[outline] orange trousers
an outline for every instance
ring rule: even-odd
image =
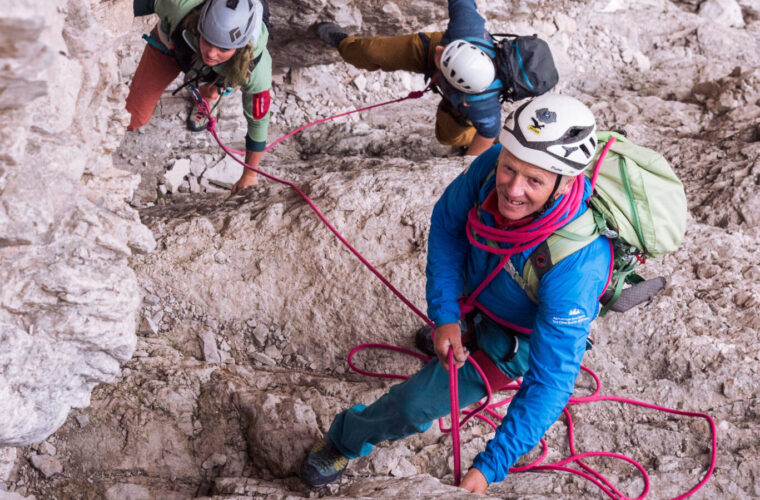
[[[442,31],[433,33],[424,33],[430,40],[429,47],[426,52],[419,34],[414,34],[390,37],[357,37],[349,36],[340,42],[337,49],[344,60],[355,67],[372,71],[392,71],[403,70],[417,73],[428,74],[436,72],[434,57],[435,47],[439,45],[443,35]],[[439,104],[436,115],[435,132],[437,140],[444,145],[468,147],[477,133],[471,123],[445,99]]]
[[[148,123],[153,114],[163,92],[181,71],[174,57],[163,53],[147,43],[132,80],[126,102],[126,109],[132,116],[127,130],[134,131]],[[210,103],[218,97],[216,85],[206,84],[199,87],[202,96]]]

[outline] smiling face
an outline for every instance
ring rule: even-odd
[[[557,178],[557,174],[542,169],[517,158],[505,148],[502,148],[496,172],[496,184],[499,213],[508,220],[518,220],[526,217],[540,210],[548,200],[552,192]],[[572,178],[568,177],[563,181],[555,194],[555,198],[568,192],[572,184]]]
[[[215,46],[207,42],[201,34],[200,39],[200,51],[203,62],[207,65],[212,66],[220,64],[229,60],[235,53],[236,49],[223,49]]]

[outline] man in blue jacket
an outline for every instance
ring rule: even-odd
[[[445,32],[415,34],[391,37],[349,37],[339,25],[327,22],[319,23],[316,28],[318,36],[327,43],[337,48],[343,59],[357,68],[390,71],[403,70],[423,74],[433,79],[442,98],[436,117],[436,137],[441,144],[467,148],[467,155],[478,155],[490,147],[499,133],[501,122],[501,104],[498,96],[503,86],[496,74],[492,60],[496,55],[494,43],[485,28],[485,21],[477,11],[475,0],[448,0],[449,24]]]
[[[506,377],[524,379],[493,439],[475,460],[460,486],[474,492],[484,492],[491,482],[504,480],[512,463],[535,446],[562,411],[572,393],[585,349],[591,321],[598,315],[599,297],[607,286],[611,257],[609,241],[601,237],[544,270],[533,301],[521,286],[518,271],[540,251],[542,241],[518,242],[502,271],[488,278],[501,260],[483,238],[467,235],[468,220],[478,213],[478,223],[498,234],[514,235],[522,228],[528,236],[543,227],[547,235],[585,213],[591,185],[581,173],[593,159],[596,147],[594,115],[583,103],[569,96],[543,95],[521,106],[506,121],[500,137],[502,143],[487,150],[449,185],[434,207],[428,244],[427,287],[428,315],[435,325],[434,346],[436,357],[413,377],[393,388],[370,406],[357,405],[337,415],[325,439],[316,443],[301,467],[301,477],[309,485],[319,485],[338,480],[350,459],[368,454],[377,442],[397,440],[428,429],[434,420],[450,413],[447,355],[451,348],[458,368],[460,406],[465,407],[486,396],[486,387],[471,362],[465,363],[468,354],[462,343],[462,326],[466,326],[478,346],[472,357],[493,366]],[[460,325],[460,298],[470,296],[477,309]],[[498,250],[509,252],[513,245],[501,243]]]

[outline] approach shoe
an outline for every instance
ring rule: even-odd
[[[333,482],[339,479],[343,473],[348,463],[348,459],[331,443],[327,439],[323,439],[316,442],[303,462],[300,471],[300,476],[303,482],[308,485],[313,487],[325,485]]]
[[[316,33],[319,39],[331,46],[337,48],[341,41],[348,36],[344,29],[335,23],[331,22],[320,22],[315,26]]]
[[[199,132],[207,129],[209,121],[208,117],[196,106],[193,106],[188,115],[186,125],[187,123],[187,129],[194,132]]]
[[[430,326],[426,325],[418,329],[415,333],[415,337],[414,342],[417,349],[430,356],[436,356],[432,334],[432,330]]]

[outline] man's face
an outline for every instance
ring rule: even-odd
[[[499,213],[508,220],[518,220],[528,216],[541,209],[548,200],[557,178],[557,174],[544,170],[524,161],[520,160],[510,153],[505,147],[499,157],[495,179],[496,183]],[[555,196],[565,194],[571,186],[571,182],[564,181],[558,190]]]
[[[211,44],[202,36],[200,36],[200,50],[202,59],[205,64],[209,66],[213,66],[228,61],[235,53],[236,49],[222,49]]]

